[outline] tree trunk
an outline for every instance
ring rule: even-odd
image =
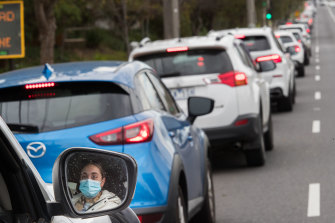
[[[54,63],[54,49],[55,41],[56,23],[56,19],[54,13],[54,7],[57,0],[34,0],[34,7],[35,11],[36,21],[38,25],[39,32],[40,50],[40,64],[49,63],[51,64]]]

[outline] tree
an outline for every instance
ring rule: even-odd
[[[55,37],[56,27],[57,29],[56,23],[56,19],[54,14],[54,10],[57,0],[34,0],[34,6],[36,21],[38,25],[39,34],[40,48],[40,64],[49,63],[54,63],[54,53]]]

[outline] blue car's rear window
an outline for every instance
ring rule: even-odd
[[[50,88],[32,89],[27,90],[23,87],[17,87],[4,89],[0,89],[0,114],[14,132],[43,132],[75,127],[124,117],[132,114],[132,110],[131,106],[130,97],[121,87],[111,83],[105,83],[87,82],[77,83],[73,82],[71,83],[55,83],[55,86]]]

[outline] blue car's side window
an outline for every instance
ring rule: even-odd
[[[144,110],[150,109],[165,110],[164,106],[159,96],[159,95],[153,85],[149,79],[144,73],[141,73],[136,76],[138,82],[137,87],[137,93],[139,94]]]
[[[161,98],[167,109],[167,111],[173,115],[175,115],[179,113],[180,112],[176,103],[166,87],[164,86],[162,82],[158,80],[155,76],[149,73],[150,74],[148,74],[150,78],[158,92],[161,96]]]

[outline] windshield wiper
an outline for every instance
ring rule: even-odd
[[[181,76],[181,73],[179,72],[175,72],[171,73],[167,73],[159,74],[160,77],[170,77]]]
[[[7,124],[11,131],[16,132],[34,133],[39,133],[39,129],[38,126],[32,125],[21,124],[7,123]]]

